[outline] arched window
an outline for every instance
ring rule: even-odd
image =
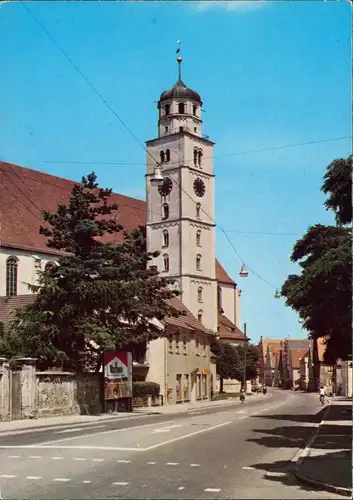
[[[165,133],[169,132],[168,131],[168,126],[166,126],[165,129]]]
[[[199,150],[198,153],[198,164],[201,168],[202,164],[202,158],[203,154],[201,150]]]
[[[50,261],[45,264],[45,272],[49,274],[53,272],[56,268],[56,264],[53,262]]]
[[[200,218],[201,205],[202,204],[198,203],[196,205],[196,217],[199,218]]]
[[[197,116],[197,106],[195,105],[193,105],[193,115],[196,116]]]
[[[165,272],[169,272],[169,258],[168,254],[164,254],[163,257],[164,268],[163,271]]]
[[[185,103],[179,103],[178,106],[178,110],[179,114],[185,114]]]
[[[18,259],[12,256],[7,259],[6,264],[6,296],[16,296],[17,294],[18,271]]]
[[[165,202],[162,206],[162,219],[168,219],[169,217],[169,205],[166,203]]]
[[[161,151],[160,154],[160,158],[161,162],[164,162],[165,160],[165,155],[164,151]]]
[[[201,245],[201,230],[197,230],[196,235],[196,245],[200,247]]]
[[[198,152],[196,148],[194,148],[194,165],[197,166],[198,162]]]
[[[163,244],[162,246],[166,248],[167,247],[169,246],[169,232],[166,230],[164,230],[163,233]]]
[[[220,286],[218,286],[217,289],[217,294],[218,310],[219,312],[223,312],[222,303],[222,290]]]
[[[201,308],[198,312],[198,320],[201,322],[202,321],[203,311]]]
[[[169,115],[170,111],[170,106],[171,105],[167,104],[164,109],[165,111],[165,115]]]
[[[170,160],[170,149],[167,149],[166,152],[166,162],[169,162]]]
[[[202,302],[202,299],[203,289],[201,285],[198,289],[198,302]]]
[[[196,269],[199,271],[201,271],[201,256],[199,253],[196,257]]]

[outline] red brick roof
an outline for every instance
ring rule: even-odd
[[[302,348],[300,349],[291,349],[290,351],[290,355],[291,365],[292,369],[299,369],[300,367],[300,362],[301,358],[307,354],[308,350],[307,348]]]
[[[14,313],[16,309],[24,307],[29,304],[30,304],[34,301],[35,295],[33,294],[27,294],[25,295],[21,295],[10,297],[0,297],[0,320],[6,328],[13,318]]]
[[[4,162],[0,162],[0,194],[1,234],[0,244],[5,247],[10,247],[20,249],[36,250],[46,253],[58,253],[46,247],[46,238],[39,234],[39,227],[44,224],[41,214],[42,209],[51,212],[56,212],[58,203],[67,203],[75,182],[38,171]],[[146,216],[147,210],[145,201],[139,200],[112,192],[110,203],[118,203],[117,220],[123,225],[125,230],[129,232],[138,227],[144,227],[146,223]],[[216,277],[219,282],[223,283],[236,284],[231,279],[218,261],[216,259]],[[113,234],[114,242],[121,242],[123,238],[123,232]]]
[[[235,324],[230,321],[227,317],[220,313],[218,313],[218,332],[220,340],[232,340],[236,341],[239,340],[244,341],[244,334]],[[247,340],[251,340],[247,337],[246,338]]]

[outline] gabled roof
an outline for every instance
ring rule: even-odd
[[[308,349],[306,348],[302,348],[300,349],[291,349],[290,352],[290,360],[292,369],[299,369],[300,367],[300,361],[303,356],[305,356],[308,351]]]
[[[44,224],[41,214],[42,210],[52,212],[56,211],[58,203],[67,203],[72,189],[76,185],[74,181],[51,175],[35,170],[0,161],[0,199],[1,227],[1,246],[45,253],[59,253],[49,249],[46,245],[47,238],[39,234],[39,227]],[[125,230],[129,232],[138,227],[144,228],[146,224],[147,207],[145,201],[132,198],[113,192],[109,201],[120,205],[117,214],[117,222],[123,225]],[[216,279],[221,283],[236,284],[231,279],[218,261],[216,259]],[[123,242],[123,231],[108,236],[109,240],[118,243]]]
[[[244,333],[233,323],[224,315],[218,312],[218,335],[221,340],[225,340],[244,341]],[[247,336],[245,340],[250,340]]]

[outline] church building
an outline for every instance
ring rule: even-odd
[[[240,329],[240,291],[216,258],[215,215],[215,178],[213,166],[213,142],[202,134],[202,101],[199,94],[185,85],[181,78],[181,58],[178,58],[179,78],[175,85],[162,93],[158,102],[158,118],[157,137],[146,142],[146,202],[115,193],[111,195],[110,202],[119,204],[118,220],[128,232],[139,226],[145,232],[148,251],[160,250],[160,254],[152,263],[162,275],[173,279],[181,294],[179,299],[173,299],[173,306],[186,311],[186,316],[165,319],[164,326],[167,336],[150,342],[145,359],[133,362],[135,379],[158,382],[165,402],[173,403],[209,399],[215,384],[215,368],[211,360],[210,342],[214,336],[236,344],[244,342],[244,335]],[[46,247],[46,238],[38,233],[42,223],[41,210],[56,212],[57,204],[67,202],[75,182],[9,163],[0,162],[0,320],[6,327],[15,309],[32,301],[34,297],[28,290],[26,283],[35,283],[37,270],[56,265],[60,253]],[[121,232],[114,235],[114,242],[121,243],[123,236]],[[155,182],[158,172],[161,177],[157,186]]]

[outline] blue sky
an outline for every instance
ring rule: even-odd
[[[157,101],[161,92],[175,83],[178,75],[175,60],[176,40],[182,40],[183,81],[201,94],[205,110],[203,131],[215,142],[216,222],[225,229],[245,263],[274,286],[280,287],[287,275],[297,270],[289,259],[294,242],[314,223],[332,223],[332,216],[324,210],[320,187],[325,168],[333,159],[348,156],[351,150],[351,139],[255,153],[253,150],[351,136],[351,5],[347,2],[256,2],[138,2],[33,2],[26,4],[54,38],[141,141],[154,138],[157,133]],[[0,156],[4,160],[75,180],[94,169],[102,185],[130,196],[144,198],[145,152],[100,100],[21,4],[0,3],[0,43],[1,47],[0,106],[3,122],[0,137]],[[245,281],[239,278],[240,261],[222,232],[217,230],[217,255],[224,266],[243,291],[241,319],[247,322],[249,335],[255,342],[261,337],[300,337],[305,335],[297,321],[297,316],[280,301],[273,298],[274,290],[251,273]],[[120,165],[105,165],[98,162],[118,162]],[[69,163],[74,162],[97,162],[93,165]]]

